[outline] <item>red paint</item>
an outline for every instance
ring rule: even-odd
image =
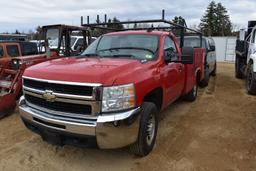
[[[194,64],[171,63],[166,64],[163,57],[164,53],[163,49],[164,45],[164,39],[166,36],[170,36],[176,44],[178,51],[179,58],[181,58],[181,51],[175,37],[172,33],[159,31],[148,32],[146,31],[128,31],[124,32],[109,33],[108,35],[121,34],[139,34],[160,35],[159,52],[158,56],[156,60],[143,63],[137,60],[120,58],[116,59],[110,58],[99,58],[95,57],[85,58],[63,58],[49,61],[30,67],[25,71],[24,76],[50,80],[65,81],[89,83],[100,83],[104,86],[119,85],[133,83],[135,84],[137,96],[137,106],[141,105],[145,96],[154,89],[160,87],[163,89],[163,102],[162,109],[174,101],[181,96],[187,93],[192,89],[196,82],[196,76],[197,72],[203,73],[204,55],[204,50],[199,48],[195,49],[194,56],[195,60]],[[205,78],[202,73],[200,79]],[[178,72],[181,67],[182,71]]]
[[[0,81],[3,80],[8,77],[11,81],[12,82],[9,88],[11,90],[10,93],[5,94],[0,96],[0,118],[6,115],[6,111],[15,108],[17,98],[22,88],[22,76],[26,68],[39,63],[58,58],[58,56],[53,56],[49,58],[44,54],[40,54],[42,55],[38,55],[24,56],[12,58],[13,59],[20,59],[23,63],[18,70],[12,70],[11,67],[11,60],[5,62],[4,66],[0,69],[0,76],[1,80]],[[2,87],[0,86],[0,88],[4,88]]]

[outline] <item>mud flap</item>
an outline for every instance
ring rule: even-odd
[[[15,110],[16,104],[16,98],[14,94],[10,93],[8,94],[7,94],[0,96],[0,119],[1,119],[9,114]]]

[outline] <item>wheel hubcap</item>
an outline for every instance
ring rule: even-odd
[[[148,145],[152,145],[151,144],[154,138],[155,132],[155,118],[153,114],[151,114],[149,119],[147,123],[147,134],[146,141]]]

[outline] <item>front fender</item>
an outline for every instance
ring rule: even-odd
[[[251,56],[250,54],[250,60],[248,61],[252,60],[253,62],[253,71],[256,72],[256,54],[252,54]]]

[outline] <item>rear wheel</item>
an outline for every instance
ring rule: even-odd
[[[134,154],[140,156],[145,156],[149,154],[152,150],[154,146],[156,138],[158,126],[158,122],[156,117],[157,109],[156,105],[154,103],[148,102],[144,102],[142,105],[142,109],[140,121],[140,125],[138,137],[136,142],[130,146],[130,151]]]
[[[241,70],[241,60],[239,56],[236,56],[235,67],[235,77],[239,79],[243,78],[243,74]]]
[[[206,67],[204,72],[205,72],[204,76],[205,75],[203,80],[199,82],[199,86],[201,87],[205,87],[208,86],[209,80],[209,76],[210,78],[209,74],[210,76],[209,69],[210,68]]]
[[[190,101],[192,102],[196,100],[198,92],[198,87],[197,83],[196,83],[190,92],[186,95],[184,97],[185,100]]]
[[[247,92],[252,95],[256,95],[256,74],[253,70],[253,64],[250,64],[249,67],[247,74],[246,82]]]

